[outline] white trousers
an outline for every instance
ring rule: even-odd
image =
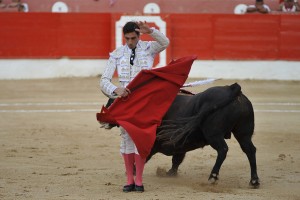
[[[123,127],[120,127],[122,140],[121,141],[120,148],[120,152],[123,154],[130,154],[132,153],[139,154],[135,145],[129,134],[127,132]]]

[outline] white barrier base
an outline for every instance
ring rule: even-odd
[[[300,80],[300,62],[294,61],[206,61],[196,60],[193,65],[189,77],[194,78],[208,78],[236,79],[271,80]],[[96,76],[102,73],[107,61],[106,59],[72,59],[64,58],[62,59],[4,59],[0,60],[0,79],[4,80],[9,79],[39,79],[48,78],[71,77],[83,77]]]
[[[228,79],[243,79],[264,80],[300,80],[300,62],[294,61],[195,61],[191,71],[188,77],[206,77]]]

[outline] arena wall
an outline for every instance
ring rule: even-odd
[[[300,80],[300,15],[262,15],[258,14],[244,15],[222,14],[162,14],[157,16],[166,23],[166,33],[172,42],[167,50],[167,61],[189,55],[197,55],[198,59],[193,66],[191,76],[196,77],[217,77],[226,78]],[[116,22],[120,20],[121,14],[95,13],[0,13],[0,71],[0,79],[29,78],[47,78],[67,76],[93,76],[101,73],[109,54],[116,46]],[[137,20],[140,16],[133,16]],[[155,22],[150,25],[156,26]]]

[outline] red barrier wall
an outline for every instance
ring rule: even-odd
[[[111,29],[110,14],[73,14],[33,13],[0,13],[0,58],[57,58],[65,56],[72,58],[106,58],[110,48]]]
[[[300,16],[298,15],[282,15],[281,18],[280,29],[279,36],[280,34],[279,45],[279,57],[280,59],[291,60],[300,60]]]
[[[161,16],[167,23],[167,34],[171,41],[171,45],[167,50],[167,62],[171,59],[193,54],[198,55],[198,59],[205,60],[300,60],[300,15],[274,15],[270,14],[266,15],[258,14],[241,15],[225,14],[170,14]],[[108,53],[114,49],[115,42],[114,41],[114,22],[119,19],[119,14],[106,14],[70,13],[66,14],[56,13],[0,13],[0,58],[57,58],[66,56],[72,58],[108,58]]]

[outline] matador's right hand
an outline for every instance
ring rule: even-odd
[[[129,95],[131,93],[129,89],[127,88],[119,87],[115,89],[114,92],[118,97],[125,97]]]

